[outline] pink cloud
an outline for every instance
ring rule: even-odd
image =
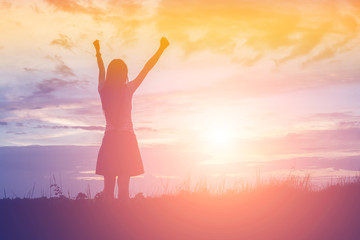
[[[312,120],[337,120],[350,119],[357,118],[359,117],[355,115],[351,112],[349,111],[345,112],[347,111],[343,112],[338,112],[322,113],[318,113],[311,116],[310,117],[309,119]]]
[[[58,64],[55,67],[54,73],[55,73],[61,76],[66,77],[72,77],[76,76],[72,69],[64,63],[64,61],[58,56],[56,56],[52,58],[49,58],[53,60]]]
[[[103,131],[106,129],[102,126],[70,126],[50,125],[39,125],[34,128],[38,128],[55,129],[80,129],[90,131]]]
[[[260,154],[271,156],[271,155],[286,154],[314,154],[314,155],[322,153],[339,152],[347,153],[360,151],[360,128],[338,128],[340,129],[318,130],[310,130],[294,133],[290,133],[283,137],[273,138],[264,138],[256,140],[250,139],[243,142],[241,144],[246,151],[250,154]]]

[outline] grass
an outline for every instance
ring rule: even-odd
[[[175,193],[156,197],[145,197],[140,194],[126,203],[120,203],[116,201],[107,201],[91,198],[90,186],[85,193],[79,193],[77,198],[72,199],[64,196],[61,189],[53,185],[53,190],[58,192],[53,197],[0,199],[0,239],[360,239],[360,224],[359,220],[360,212],[360,177],[340,180],[320,189],[314,187],[309,176],[300,178],[291,175],[283,179],[275,179],[253,186],[243,184],[232,189],[225,189],[225,182],[214,188],[209,187],[204,179],[191,189],[189,182],[185,182]]]

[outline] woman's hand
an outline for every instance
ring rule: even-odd
[[[93,43],[93,44],[95,48],[97,53],[101,52],[100,51],[100,49],[99,40],[95,40]]]
[[[169,41],[166,39],[168,38],[162,37],[160,41],[160,48],[163,48],[164,49],[169,46]]]
[[[160,41],[160,47],[152,57],[148,60],[143,68],[137,77],[132,81],[135,89],[140,85],[148,73],[154,66],[157,62],[164,51],[169,45],[169,41],[164,37],[162,37]]]

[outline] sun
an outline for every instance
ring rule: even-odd
[[[230,142],[231,136],[230,132],[227,128],[223,128],[219,127],[219,128],[214,129],[209,132],[209,140],[216,146],[225,146],[229,144]]]
[[[197,132],[199,148],[201,152],[203,152],[208,159],[205,161],[210,161],[225,162],[231,159],[234,159],[236,154],[238,145],[239,123],[235,119],[228,117],[231,115],[224,109],[221,108],[217,109],[211,109],[211,111],[205,112],[201,115],[201,124],[198,125]]]
[[[220,148],[224,148],[228,146],[232,143],[232,134],[231,130],[228,126],[222,125],[215,125],[217,126],[212,126],[205,131],[203,136],[205,141],[209,144],[209,147]]]

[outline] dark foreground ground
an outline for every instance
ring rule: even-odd
[[[218,196],[212,196],[205,191],[198,191],[194,193],[183,192],[175,196],[165,196],[154,198],[133,198],[126,204],[96,200],[46,199],[0,199],[0,239],[109,239],[263,239],[360,239],[360,180],[356,182],[336,185],[321,191],[312,191],[305,187],[290,186],[286,184],[261,186],[251,190],[243,190],[239,192],[225,192]]]

